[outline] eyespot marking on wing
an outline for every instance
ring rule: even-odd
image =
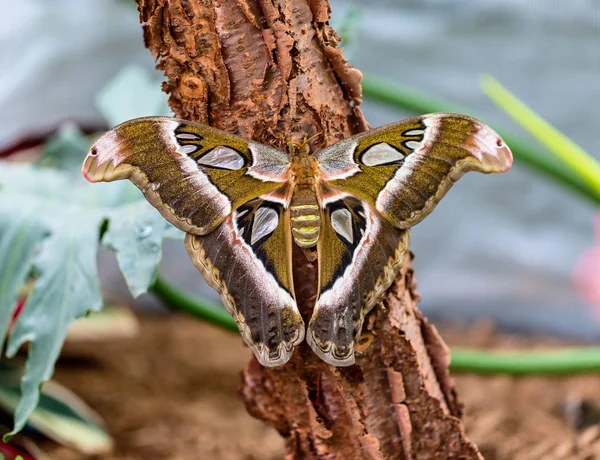
[[[335,210],[331,214],[331,220],[332,226],[336,233],[342,238],[343,238],[351,244],[353,243],[353,223],[351,214],[349,210],[345,208],[340,208]]]
[[[269,235],[276,229],[279,221],[279,217],[277,212],[275,209],[268,207],[260,207],[255,214],[252,226],[252,231],[250,240],[250,244],[252,245]]]
[[[245,160],[239,152],[231,148],[223,146],[218,146],[198,159],[197,162],[199,165],[230,170],[237,170],[243,168],[245,164]]]
[[[425,133],[425,129],[413,129],[411,130],[406,131],[403,133],[403,136],[423,136]]]
[[[406,157],[403,153],[386,143],[385,142],[381,142],[370,147],[361,155],[361,162],[367,166],[378,166],[397,162],[402,160]]]
[[[176,151],[179,153],[183,155],[189,155],[193,153],[198,149],[198,145],[189,144],[185,144],[187,145],[181,145],[177,147]]]
[[[411,140],[410,141],[406,141],[403,145],[409,149],[413,151],[415,151],[422,147],[422,142]]]
[[[196,134],[192,133],[182,132],[178,133],[176,132],[175,136],[177,140],[200,140],[204,139],[200,136]]]

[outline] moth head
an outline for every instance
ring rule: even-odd
[[[319,132],[309,137],[308,134],[304,134],[302,142],[297,142],[291,139],[287,140],[287,149],[290,154],[295,155],[302,155],[306,156],[310,153],[311,149],[310,143],[314,140],[321,136],[324,132]]]

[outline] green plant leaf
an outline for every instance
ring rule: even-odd
[[[87,212],[83,208],[68,206],[67,209],[56,209],[64,220],[60,224],[52,218],[50,235],[42,241],[29,241],[38,246],[38,253],[33,261],[33,268],[39,276],[21,314],[11,332],[6,353],[11,358],[25,342],[31,342],[25,374],[22,380],[22,397],[15,411],[16,430],[20,430],[31,412],[38,403],[40,383],[51,378],[54,363],[58,357],[69,326],[76,318],[101,307],[102,299],[98,284],[96,264],[96,255],[98,243],[98,228],[104,218],[97,213]],[[19,198],[13,195],[15,201]]]
[[[81,166],[82,159],[81,154],[87,150],[89,146],[89,142],[79,128],[75,125],[71,123],[65,123],[59,128],[58,132],[45,143],[42,157],[37,164],[43,167],[50,167],[80,174]]]
[[[102,419],[90,408],[79,397],[69,390],[56,382],[49,381],[42,387],[39,404],[32,413],[28,421],[28,425],[45,436],[64,445],[70,446],[87,455],[99,455],[108,453],[113,447],[113,440],[103,427]],[[0,406],[10,413],[16,410],[20,397],[19,381],[22,375],[21,369],[0,364]]]
[[[44,146],[43,157],[35,167],[11,165],[0,161],[0,344],[5,341],[19,289],[31,276],[35,279],[34,287],[22,312],[12,330],[7,347],[7,355],[14,355],[23,343],[30,342],[26,371],[21,382],[22,396],[15,410],[15,432],[22,428],[27,418],[38,402],[40,384],[50,377],[68,328],[75,318],[101,308],[102,300],[97,281],[96,256],[99,243],[114,251],[132,294],[137,296],[146,291],[156,278],[156,267],[161,257],[161,246],[163,237],[182,238],[183,234],[165,221],[156,210],[145,201],[138,189],[126,181],[110,184],[89,184],[81,177],[80,170],[83,159],[90,143],[75,125],[66,125]],[[129,67],[120,72],[97,97],[97,104],[110,124],[114,125],[131,118],[150,115],[170,115],[165,94],[160,92],[147,71],[137,67]]]
[[[32,241],[40,241],[50,230],[37,218],[40,210],[36,204],[28,200],[17,207],[12,206],[8,207],[6,202],[0,202],[0,337],[4,338],[8,330],[18,295],[18,291],[28,278],[38,244],[32,244]]]
[[[22,397],[15,411],[15,428],[13,434],[21,429],[38,402],[40,383],[49,379],[69,326],[74,319],[101,307],[102,299],[97,280],[96,255],[99,244],[101,228],[108,222],[107,242],[101,241],[115,251],[134,296],[144,292],[155,277],[162,239],[167,234],[182,234],[172,230],[149,204],[141,200],[141,193],[132,185],[125,181],[112,184],[89,184],[80,176],[66,171],[0,162],[0,297],[0,343],[4,341],[15,304],[18,290],[29,277],[33,276],[35,283],[23,310],[11,332],[7,347],[7,356],[13,356],[24,342],[30,342],[26,371],[21,383]],[[146,224],[152,227],[151,235],[140,239],[140,228],[145,232]],[[149,244],[156,245],[157,250],[145,252]]]
[[[166,94],[159,90],[159,84],[151,78],[149,72],[140,67],[130,66],[122,69],[116,77],[108,83],[96,97],[96,105],[110,124],[114,126],[130,119],[145,116],[163,115],[168,116],[174,116],[168,106]]]
[[[120,207],[116,212],[110,213],[113,217],[107,231],[102,240],[104,246],[116,252],[120,268],[133,295],[137,296],[147,291],[148,287],[153,284],[157,273],[157,266],[161,258],[161,250],[162,240],[168,230],[172,227],[159,212],[152,208],[145,202],[140,201]]]
[[[482,77],[481,84],[483,91],[503,110],[533,136],[568,167],[574,174],[594,192],[596,199],[600,201],[600,162],[590,155],[574,142],[551,125],[527,106],[492,77],[487,75]]]

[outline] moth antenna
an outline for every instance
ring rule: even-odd
[[[290,154],[294,155],[298,154],[301,150],[303,144],[300,143],[295,141],[289,140],[286,143],[287,149]]]
[[[308,138],[307,138],[305,133],[304,139],[302,142],[298,142],[290,140],[287,141],[287,145],[288,149],[293,146],[298,152],[302,152],[304,149],[308,150],[307,147],[310,141],[314,139],[322,134],[322,132],[318,132],[312,136]]]
[[[304,144],[305,143],[300,143],[290,140],[287,141],[287,146],[293,146],[297,148],[301,148]]]
[[[311,141],[319,136],[323,134],[322,130],[321,132],[318,132],[312,136],[304,140],[300,148],[302,149],[306,147],[309,143]]]

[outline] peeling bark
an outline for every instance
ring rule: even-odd
[[[137,0],[145,41],[167,78],[162,89],[169,94],[169,103],[177,116],[201,122],[282,149],[291,141],[299,142],[307,135],[322,134],[311,141],[311,148],[318,149],[369,128],[359,108],[361,101],[361,73],[347,64],[337,46],[340,40],[328,23],[330,8],[327,0]],[[356,365],[346,368],[335,368],[319,360],[305,343],[298,346],[290,362],[278,368],[263,368],[254,358],[243,372],[242,394],[249,412],[275,427],[287,441],[287,458],[392,459],[481,459],[476,446],[466,439],[460,422],[461,410],[448,372],[449,352],[436,330],[421,316],[410,260],[408,256],[403,270],[383,301],[367,315],[361,340],[356,349]],[[301,251],[296,251],[294,279],[300,309],[308,324],[316,293],[316,272],[314,262],[308,261]]]

